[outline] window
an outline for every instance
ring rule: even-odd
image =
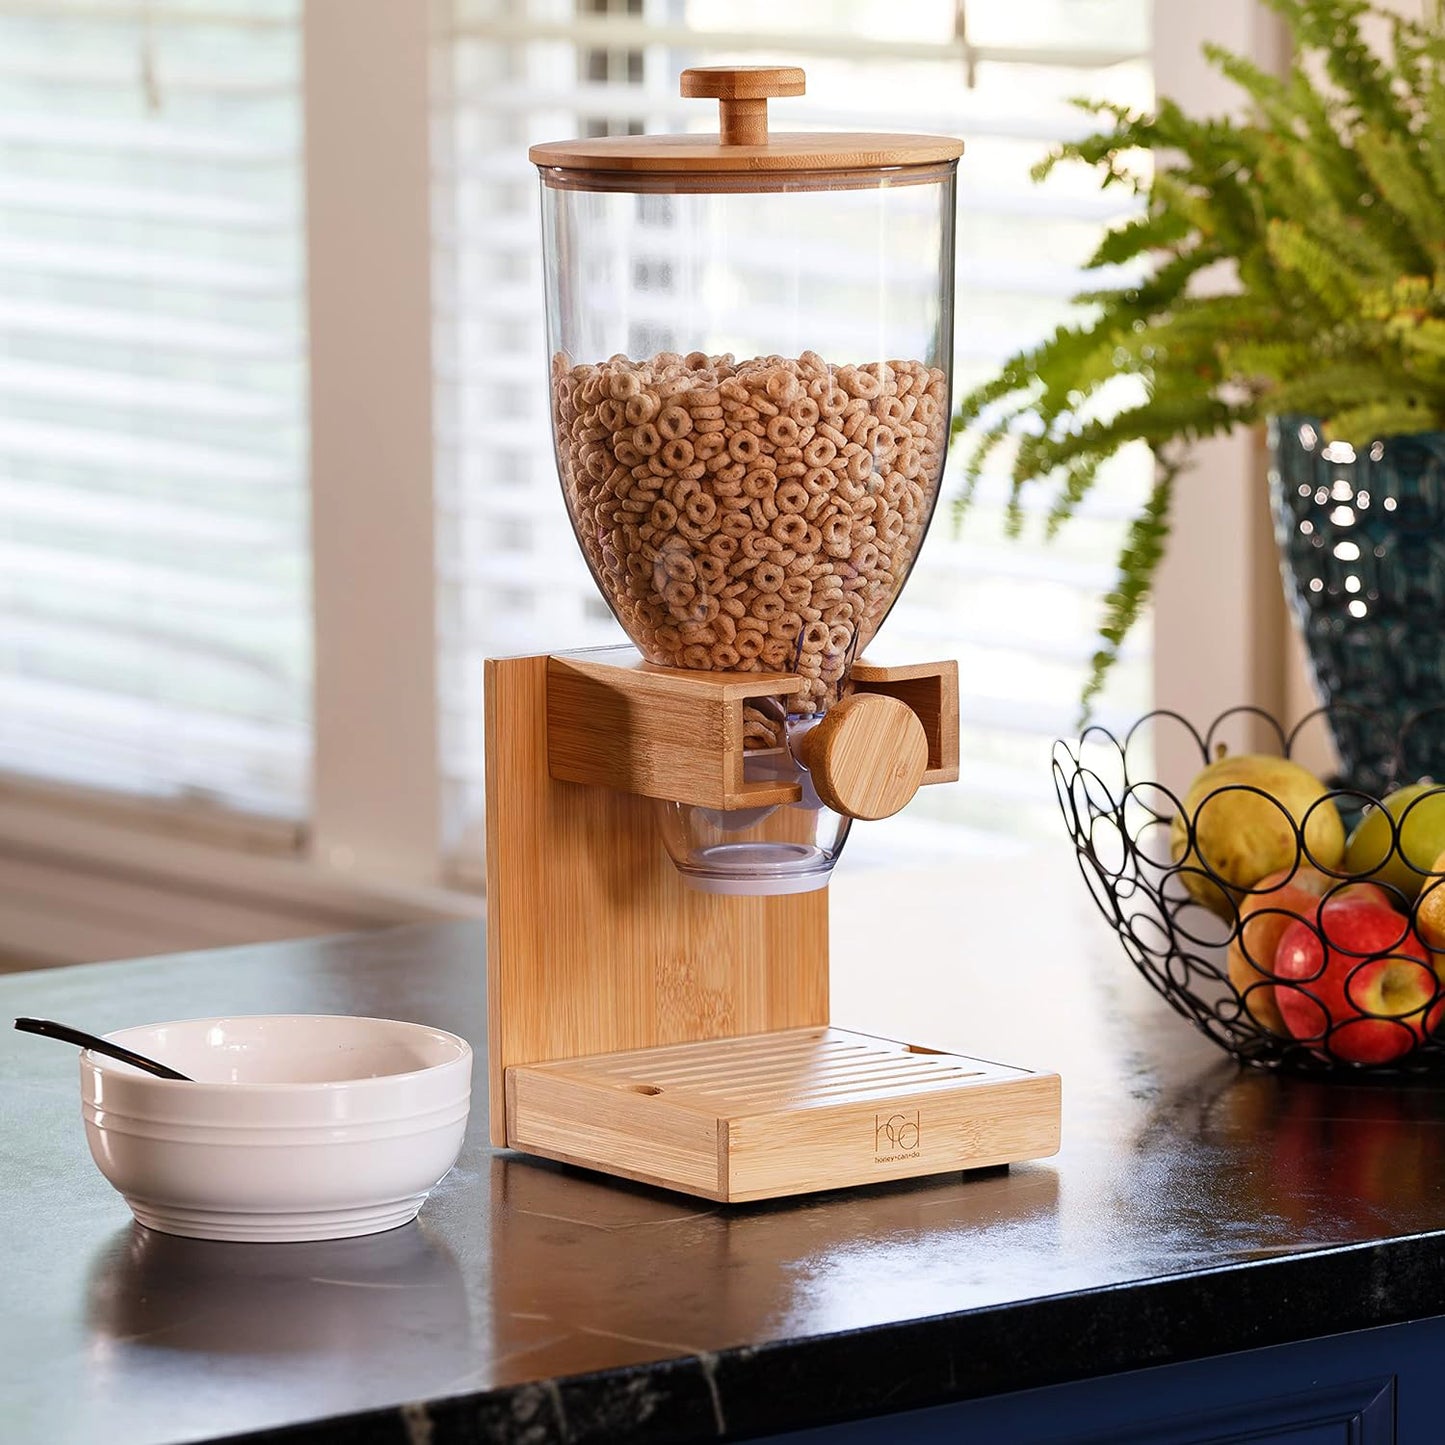
[[[307,817],[310,763],[306,377],[300,124],[300,0],[221,0],[208,4],[0,5],[0,769],[21,777],[299,823]]]

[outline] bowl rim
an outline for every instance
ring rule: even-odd
[[[320,1093],[342,1089],[374,1089],[399,1081],[410,1080],[464,1063],[470,1066],[474,1054],[470,1043],[459,1035],[431,1025],[367,1015],[272,1013],[234,1013],[157,1021],[111,1030],[100,1036],[108,1041],[132,1042],[120,1037],[136,1031],[172,1027],[184,1024],[202,1024],[238,1020],[300,1019],[311,1020],[343,1020],[353,1023],[375,1023],[426,1032],[460,1046],[457,1057],[417,1069],[362,1078],[299,1082],[218,1082],[198,1080],[172,1080],[159,1077],[84,1048],[78,1057],[99,1073],[109,1074],[127,1081],[183,1090],[193,1095],[201,1091],[224,1091],[228,1094]]]

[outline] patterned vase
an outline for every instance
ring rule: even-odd
[[[1270,422],[1270,488],[1286,591],[1305,641],[1315,681],[1331,712],[1331,723],[1341,760],[1341,783],[1378,796],[1393,782],[1405,783],[1426,776],[1445,781],[1445,433],[1430,432],[1379,439],[1359,452],[1345,442],[1326,442],[1315,419],[1290,416]]]

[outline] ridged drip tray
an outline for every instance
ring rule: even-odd
[[[506,1073],[507,1143],[516,1149],[721,1201],[738,1202],[1022,1161],[1054,1154],[1059,1146],[1060,1082],[1056,1074],[1038,1073],[829,1027],[792,1030],[511,1067]]]

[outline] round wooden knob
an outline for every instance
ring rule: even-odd
[[[684,98],[713,98],[719,101],[721,143],[725,145],[766,145],[768,139],[767,100],[773,97],[801,95],[805,93],[805,73],[801,68],[790,66],[691,67],[681,72],[680,93]]]
[[[915,713],[901,700],[881,694],[855,693],[838,702],[799,742],[799,755],[821,800],[835,811],[855,819],[874,820],[890,816],[905,806],[916,793],[928,764],[927,734]]]

